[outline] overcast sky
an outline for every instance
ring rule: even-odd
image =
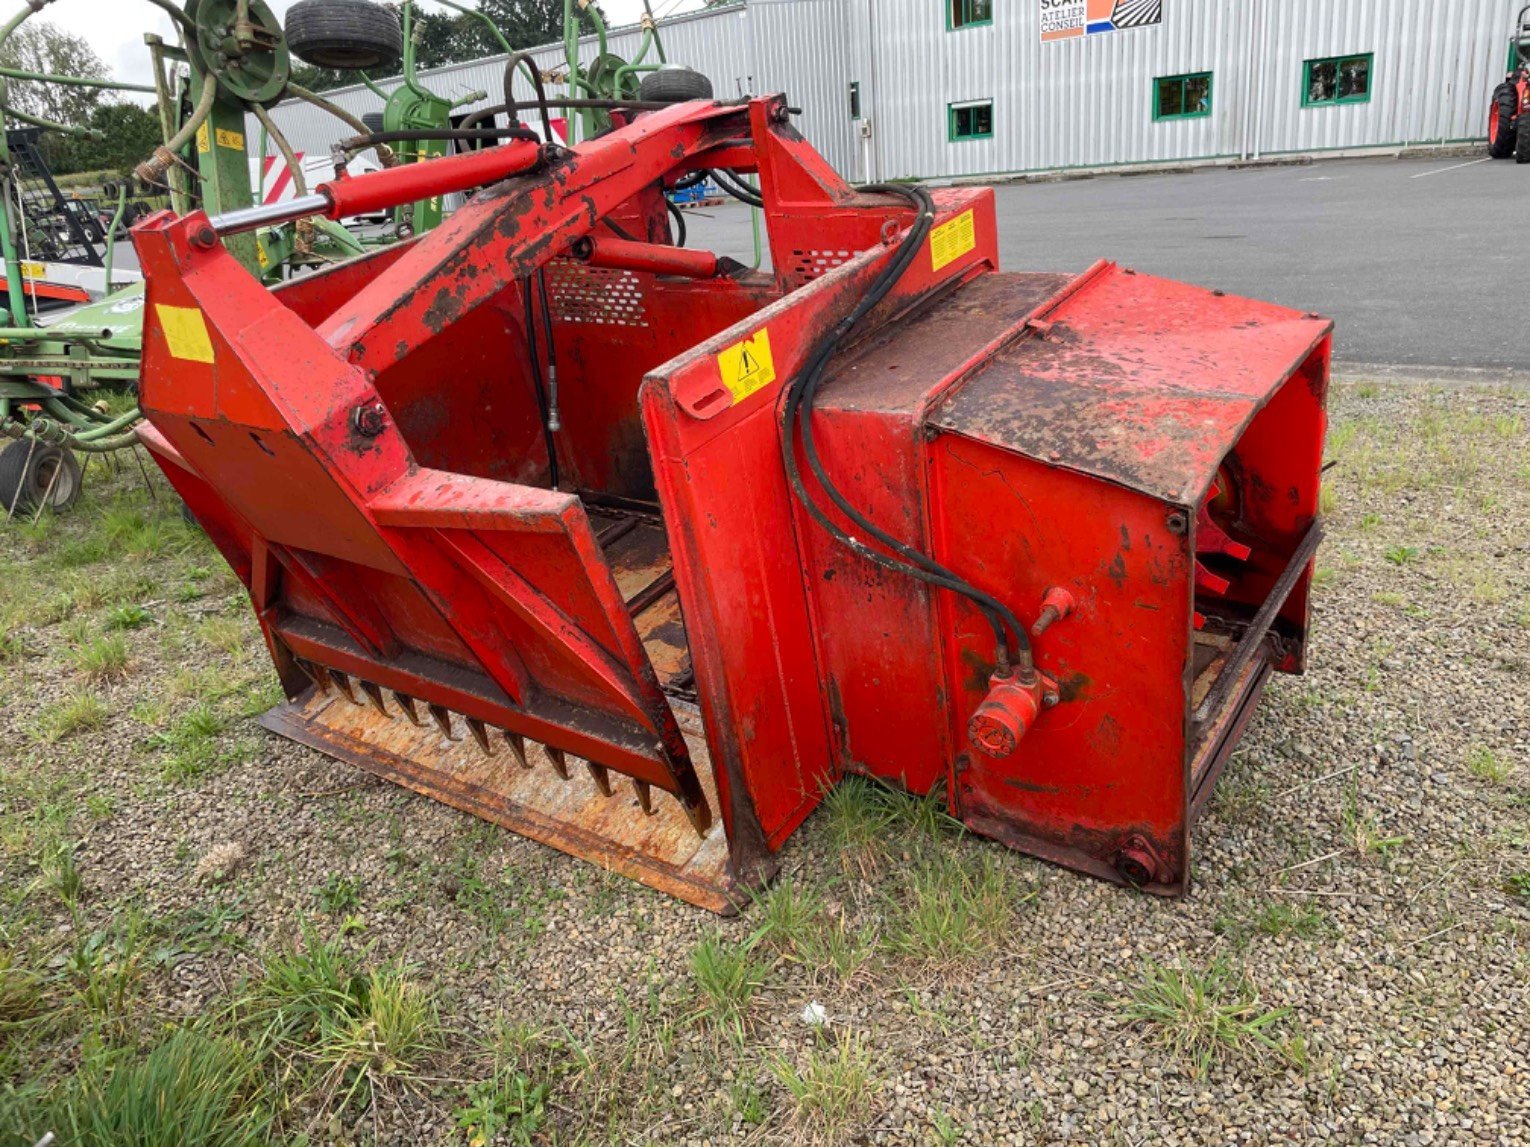
[[[32,19],[47,20],[86,38],[117,79],[143,83],[151,82],[148,52],[142,40],[145,32],[157,32],[171,42],[175,42],[169,17],[161,10],[144,0],[58,0]],[[636,22],[642,10],[641,0],[602,0],[602,6],[611,21],[618,25]],[[699,6],[699,0],[650,0],[656,15],[662,20],[666,14]],[[0,15],[7,16],[21,8],[22,0],[0,0]],[[278,14],[283,14],[297,0],[266,0]],[[421,0],[420,7],[440,11],[448,10],[427,0]]]

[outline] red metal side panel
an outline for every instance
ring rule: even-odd
[[[1187,852],[1186,698],[1192,591],[1192,561],[1187,538],[1165,525],[1169,506],[1150,497],[952,434],[942,434],[930,444],[928,456],[937,558],[1014,607],[1024,621],[1034,618],[1047,587],[1066,587],[1078,602],[1076,613],[1035,640],[1036,664],[1060,684],[1061,704],[1044,711],[1012,757],[999,761],[968,750],[959,760],[952,797],[956,812],[986,834],[1108,878],[1113,855],[1132,832],[1144,835],[1174,872],[1182,872]],[[991,628],[971,605],[943,594],[953,740],[965,747],[966,723],[988,690],[994,644]]]

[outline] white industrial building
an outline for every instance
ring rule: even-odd
[[[1505,74],[1513,19],[1525,0],[751,0],[667,20],[661,26],[668,58],[708,74],[719,97],[784,90],[803,112],[798,125],[840,172],[852,180],[994,176],[1046,171],[1440,146],[1485,138],[1489,95]],[[503,57],[421,73],[428,88],[447,96],[488,93],[463,112],[501,100]],[[344,129],[306,105],[288,103],[275,114],[300,150],[323,152]],[[380,110],[379,96],[360,85],[328,95],[356,113]],[[636,28],[613,32],[607,49],[630,59],[640,38]],[[536,50],[537,61],[548,71],[560,67],[564,50],[559,43]],[[580,50],[592,58],[598,46],[588,37]]]

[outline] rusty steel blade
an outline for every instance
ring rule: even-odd
[[[639,804],[643,812],[649,816],[653,816],[655,812],[652,799],[651,785],[641,780],[633,779],[632,783]]]
[[[483,721],[470,717],[466,717],[465,721],[471,735],[484,754],[491,756],[495,755],[495,750],[490,742],[487,727]]]

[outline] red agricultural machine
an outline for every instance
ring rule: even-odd
[[[1530,111],[1530,4],[1520,10],[1515,22],[1515,31],[1510,42],[1508,71],[1504,80],[1493,92],[1488,113],[1488,152],[1492,158],[1514,157],[1518,163],[1530,163],[1530,131],[1520,131],[1522,118]]]
[[[1098,263],[1083,274],[999,273],[993,194],[984,188],[849,187],[793,128],[781,97],[646,107],[572,150],[518,138],[473,154],[332,182],[287,209],[341,217],[454,190],[483,189],[433,233],[267,291],[222,242],[274,210],[148,219],[134,233],[149,287],[143,385],[146,445],[247,586],[288,700],[265,718],[270,728],[382,776],[706,907],[728,912],[775,871],[775,855],[838,779],[853,772],[943,799],[975,831],[1090,874],[1170,895],[1188,888],[1191,830],[1270,673],[1303,670],[1332,324],[1323,319]],[[671,242],[662,192],[705,171],[758,176],[774,270],[764,273]]]

